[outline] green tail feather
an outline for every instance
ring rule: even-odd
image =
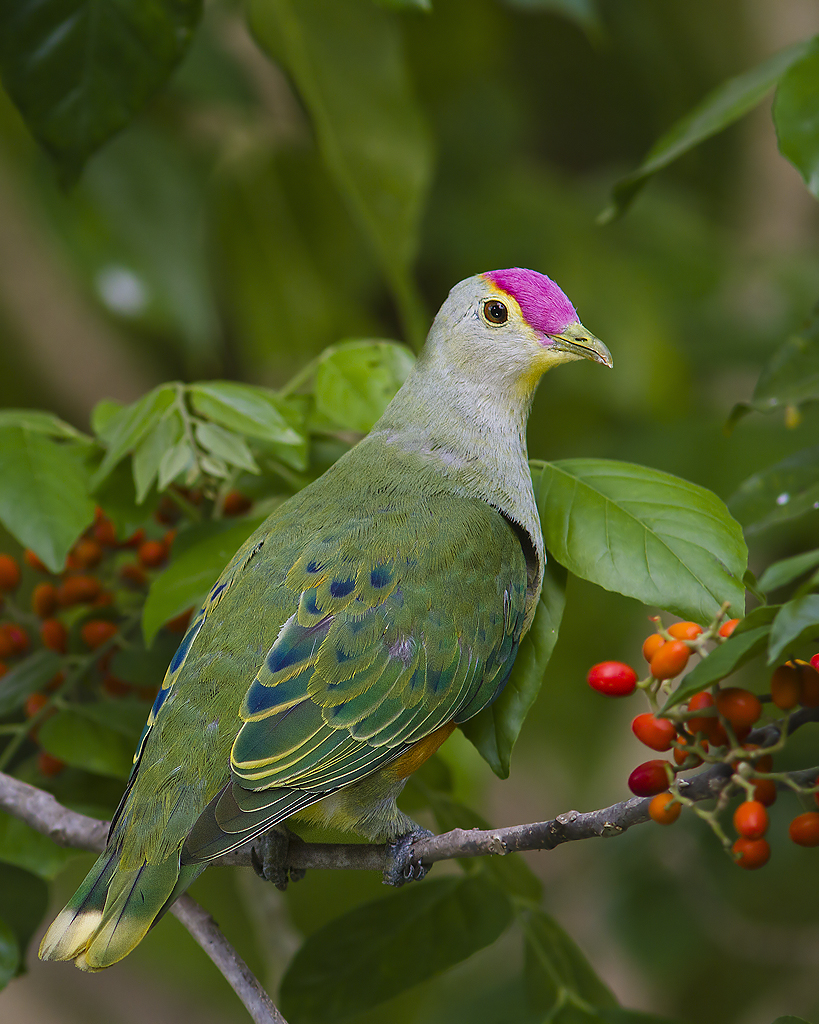
[[[53,922],[42,941],[39,952],[40,958],[44,960],[70,960],[76,958],[86,947],[102,918],[109,886],[117,866],[118,854],[116,850],[106,849],[100,856],[82,884],[69,902]]]

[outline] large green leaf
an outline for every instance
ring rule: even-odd
[[[132,467],[137,503],[142,504],[156,478],[161,464],[166,452],[177,444],[183,433],[184,427],[181,416],[177,409],[167,412],[143,437],[135,449],[132,462]]]
[[[819,508],[819,445],[802,451],[753,475],[744,481],[728,502],[731,512],[744,526],[747,534],[753,534],[773,525],[797,518]]]
[[[0,410],[0,427],[11,426],[16,426],[57,438],[90,441],[88,437],[52,413],[33,409],[10,409]]]
[[[42,649],[32,654],[6,674],[0,681],[0,718],[22,706],[29,695],[45,686],[56,674],[62,663],[60,657],[53,651]]]
[[[414,364],[414,357],[406,347],[387,341],[373,340],[343,342],[326,350],[317,363],[313,389],[317,410],[329,420],[344,428],[366,433],[371,429],[408,375]]]
[[[653,146],[643,162],[637,169],[618,181],[613,189],[611,205],[601,214],[601,221],[608,222],[625,212],[647,179],[702,142],[723,130],[756,106],[792,65],[803,58],[811,46],[811,40],[803,40],[778,52],[749,71],[726,81],[713,90],[692,110],[675,123]]]
[[[164,83],[186,50],[201,13],[202,0],[141,0],[137,4],[123,0],[6,0],[0,7],[0,74],[6,89],[21,112],[33,135],[58,162],[67,178],[75,177],[89,156],[114,133],[128,123]]]
[[[512,911],[508,898],[494,885],[479,875],[462,878],[446,878],[404,888],[387,897],[361,906],[337,918],[308,938],[292,961],[280,987],[283,1014],[304,1024],[333,1024],[358,1014],[441,972],[495,941],[510,923]]]
[[[19,819],[0,811],[0,861],[23,868],[45,879],[52,879],[61,871],[67,862],[77,856],[77,851],[60,846]]]
[[[231,522],[219,521],[205,523],[192,527],[177,538],[173,560],[167,569],[153,580],[143,611],[142,626],[146,644],[150,645],[164,623],[190,608],[199,606],[218,576],[241,545],[263,520],[258,517]]]
[[[701,623],[709,621],[727,600],[734,615],[741,615],[744,607],[743,577],[747,563],[747,549],[740,529],[718,497],[708,490],[671,475],[641,466],[608,460],[576,459],[544,464],[538,494],[538,505],[546,546],[556,559],[573,574],[616,592]]]
[[[546,566],[543,589],[531,628],[522,641],[509,679],[500,695],[492,704],[462,726],[465,734],[500,778],[507,778],[509,774],[511,753],[527,714],[539,694],[544,674],[556,643],[565,603],[566,571],[559,565],[551,563]]]
[[[300,445],[304,439],[287,421],[285,403],[272,390],[226,381],[212,381],[193,384],[188,389],[191,405],[197,413],[232,431],[265,441],[288,445]]]
[[[374,6],[370,0],[347,0],[343,3],[328,3],[323,0],[250,0],[251,26],[260,44],[290,74],[311,115],[323,159],[371,243],[390,284],[410,340],[419,346],[425,332],[425,320],[410,273],[417,247],[418,227],[430,176],[432,159],[430,138],[412,91],[401,47],[400,27],[393,15]]]
[[[81,533],[94,521],[94,505],[88,494],[88,479],[78,448],[69,443],[58,443],[43,433],[23,427],[0,426],[0,520],[22,545],[32,549],[51,571],[58,572],[64,567],[68,551]]]
[[[139,444],[145,436],[158,425],[175,399],[176,389],[174,385],[167,384],[158,386],[135,402],[121,409],[106,420],[104,431],[101,436],[107,447],[105,455],[92,480],[92,488],[99,486],[123,458]]]
[[[768,663],[773,663],[789,648],[807,640],[819,639],[819,594],[807,594],[790,601],[783,605],[773,622],[770,633]]]
[[[799,170],[810,192],[819,199],[819,40],[815,39],[809,53],[789,68],[779,82],[773,106],[773,117],[776,128],[780,152]]]
[[[12,960],[8,935],[13,935],[19,951],[19,961],[14,973],[23,973],[25,951],[33,935],[41,923],[48,907],[48,887],[43,880],[30,872],[11,865],[0,864],[0,986],[7,981],[6,973],[10,968]]]
[[[57,713],[43,722],[38,735],[40,743],[45,750],[70,765],[97,774],[123,779],[128,778],[132,765],[133,747],[131,741],[121,732],[96,722],[74,710],[64,710]]]

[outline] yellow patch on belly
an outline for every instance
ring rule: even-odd
[[[397,759],[383,770],[385,774],[395,778],[406,778],[422,766],[424,762],[430,758],[451,734],[456,727],[455,722],[449,722],[436,730],[416,743]]]

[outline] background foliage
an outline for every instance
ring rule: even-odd
[[[133,646],[117,654],[116,672],[136,686],[154,685],[176,642],[162,624],[191,605],[252,525],[222,517],[224,497],[235,485],[255,501],[251,521],[325,467],[370,424],[411,365],[411,353],[384,338],[419,346],[430,317],[455,281],[493,266],[528,265],[554,275],[616,358],[614,376],[576,365],[543,382],[530,422],[530,455],[553,461],[538,469],[545,533],[558,539],[567,480],[584,489],[583,514],[591,525],[618,478],[632,500],[640,487],[678,487],[699,510],[713,490],[746,529],[752,569],[775,598],[787,597],[816,568],[819,363],[815,322],[819,65],[819,17],[810,3],[492,0],[359,0],[256,0],[241,4],[153,0],[139,5],[9,2],[0,13],[0,402],[59,415],[0,413],[0,511],[6,551],[29,545],[55,571],[100,503],[124,538],[151,518],[168,483],[209,486],[204,512],[188,509],[170,564],[124,619]],[[290,1021],[635,1020],[616,1003],[679,1020],[767,1024],[781,1012],[817,1016],[814,854],[785,842],[788,807],[776,805],[774,858],[760,875],[737,871],[698,822],[633,830],[615,844],[570,844],[554,852],[438,877],[393,895],[371,877],[316,871],[283,897],[240,872],[210,871],[193,888],[272,990],[300,945],[280,994]],[[589,663],[610,657],[637,662],[645,609],[606,588],[694,617],[700,590],[682,597],[690,546],[665,567],[666,595],[596,577],[591,549],[557,551],[570,571],[565,614],[541,693],[523,726],[509,779],[501,784],[460,734],[408,790],[406,803],[438,828],[481,824],[469,804],[499,825],[622,800],[629,769],[644,756],[627,728],[630,710],[601,701],[582,682]],[[99,978],[40,964],[0,995],[17,1020],[243,1020],[242,1010],[175,921],[166,918],[123,966]],[[72,767],[49,782],[37,776],[33,744],[13,749],[17,773],[88,813],[111,814],[146,707],[135,692],[114,702],[63,708],[41,726],[39,743]],[[1,973],[8,978],[44,913],[47,879],[64,899],[90,863],[0,818]],[[811,578],[758,638],[776,657],[816,632]],[[53,676],[56,663],[42,650],[3,680],[4,715]],[[381,953],[378,995],[391,1001],[368,1010],[372,961],[350,962],[351,935],[371,935],[395,919]],[[727,559],[718,599],[741,599],[742,539],[721,533],[713,544]],[[487,729],[473,739],[501,775],[512,747],[508,735]],[[788,751],[795,768],[815,763],[815,740],[805,728]],[[761,657],[743,678],[750,688],[765,689]],[[458,948],[461,921],[475,921],[470,948]],[[647,527],[621,508],[624,537]],[[424,905],[414,926],[402,904]],[[522,689],[518,703],[525,713],[536,693]],[[634,464],[659,469],[640,482]],[[513,903],[520,928],[506,931]]]

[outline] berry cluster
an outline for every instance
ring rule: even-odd
[[[694,622],[678,622],[664,629],[657,618],[658,630],[646,639],[642,649],[650,674],[641,681],[630,666],[613,660],[594,665],[588,674],[588,684],[599,693],[615,697],[629,696],[640,688],[647,697],[652,710],[635,716],[631,730],[644,745],[657,752],[673,751],[673,760],[651,759],[634,768],[627,782],[635,796],[652,797],[647,813],[657,824],[672,825],[686,805],[707,821],[740,868],[753,869],[763,866],[770,856],[767,807],[774,803],[779,788],[789,788],[803,799],[812,798],[819,804],[819,779],[811,779],[812,785],[801,785],[786,773],[773,771],[773,756],[786,744],[787,718],[775,719],[778,730],[764,746],[747,741],[752,729],[760,723],[765,703],[786,714],[797,708],[819,708],[819,653],[808,663],[794,659],[774,670],[768,694],[761,698],[746,689],[716,684],[709,690],[693,694],[685,703],[660,711],[673,692],[673,680],[685,670],[692,655],[705,657],[732,635],[740,620],[716,618],[706,629]],[[677,780],[677,774],[703,765],[725,765],[730,772],[713,809],[706,809],[685,795]],[[801,846],[819,846],[819,812],[810,810],[792,819],[789,837]],[[733,798],[742,797],[732,816],[737,839],[731,842],[720,821]]]

